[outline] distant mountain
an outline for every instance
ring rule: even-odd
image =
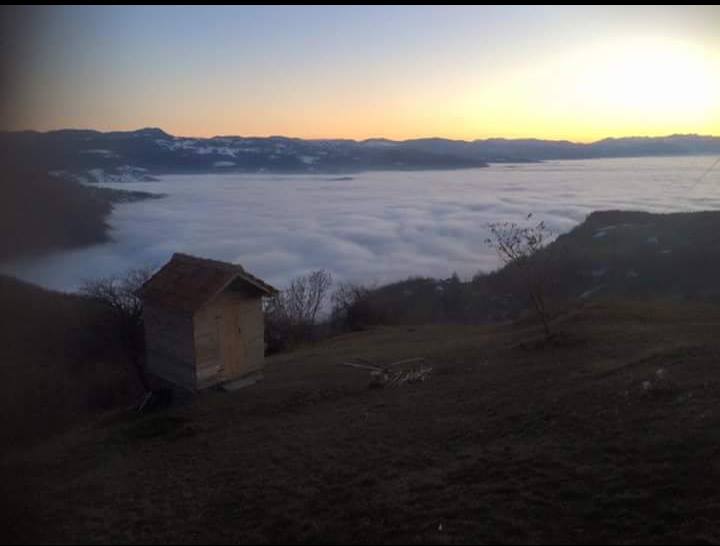
[[[40,168],[59,176],[85,182],[147,180],[156,174],[241,172],[298,173],[343,173],[373,170],[408,170],[469,168],[486,166],[486,162],[478,158],[418,149],[411,146],[381,145],[374,142],[359,142],[348,140],[306,140],[277,136],[260,138],[227,136],[208,138],[194,138],[174,137],[155,127],[136,131],[103,133],[89,130],[63,130],[44,133],[29,131],[0,133],[0,145],[8,157],[25,167]]]
[[[710,154],[720,154],[720,137],[693,135],[672,135],[664,137],[642,137],[610,138],[591,143],[576,143],[564,140],[512,139],[497,138],[471,141],[459,141],[435,138],[404,141],[397,144],[421,150],[439,152],[464,157],[481,158],[487,162],[516,162],[549,160],[681,155]]]
[[[58,176],[86,182],[151,180],[154,175],[176,173],[264,172],[273,173],[348,173],[361,171],[455,169],[484,167],[491,162],[523,162],[544,160],[699,154],[720,154],[720,137],[685,135],[607,139],[588,144],[532,139],[490,139],[470,141],[429,138],[400,141],[377,138],[360,141],[341,139],[318,139],[308,140],[278,136],[264,137],[221,136],[209,138],[175,137],[157,128],[146,128],[135,131],[105,133],[92,130],[62,130],[43,133],[32,131],[0,133],[0,145],[7,158],[22,166],[42,169]]]

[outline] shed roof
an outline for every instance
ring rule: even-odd
[[[245,271],[240,265],[192,256],[180,253],[174,253],[171,260],[142,285],[138,292],[139,296],[147,302],[188,312],[194,312],[232,284],[235,286],[236,281],[258,291],[259,295],[271,295],[277,291],[275,288]]]

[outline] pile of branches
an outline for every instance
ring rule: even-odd
[[[432,370],[432,368],[425,365],[425,359],[420,357],[415,357],[389,363],[384,365],[363,359],[356,359],[341,363],[341,365],[370,371],[370,382],[369,386],[373,388],[383,387],[398,386],[408,383],[413,383],[424,382],[428,377]],[[400,367],[412,364],[414,366],[402,368]]]

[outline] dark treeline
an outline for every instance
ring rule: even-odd
[[[117,190],[86,185],[76,182],[63,180],[36,169],[23,168],[6,164],[0,166],[0,262],[28,255],[43,253],[53,250],[84,246],[109,240],[107,219],[115,202],[148,198],[153,195],[143,192]]]
[[[85,245],[107,240],[105,220],[112,207],[110,200],[95,189],[68,182],[62,182],[38,171],[14,169],[3,169],[0,187],[0,260],[6,260],[26,254],[37,253],[54,249]]]

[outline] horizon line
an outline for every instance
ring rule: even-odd
[[[519,141],[528,140],[589,145],[609,140],[636,139],[658,139],[678,137],[720,138],[720,135],[693,133],[675,133],[653,136],[636,134],[627,136],[609,136],[594,140],[586,141],[572,140],[568,138],[514,137],[494,136],[469,140],[439,136],[427,136],[402,139],[394,139],[381,136],[377,136],[359,139],[344,137],[298,137],[279,134],[259,135],[219,134],[211,136],[201,136],[179,135],[171,133],[157,126],[146,126],[135,129],[125,130],[102,130],[98,129],[69,127],[57,129],[42,130],[34,129],[2,129],[0,133],[29,133],[48,134],[65,131],[78,132],[94,132],[102,134],[115,133],[124,133],[128,134],[151,130],[158,130],[174,138],[187,139],[202,139],[206,140],[224,138],[237,138],[258,139],[281,138],[291,140],[318,141],[349,141],[358,143],[377,140],[399,143],[421,140],[441,140],[471,143],[481,141],[503,140],[510,141]]]

